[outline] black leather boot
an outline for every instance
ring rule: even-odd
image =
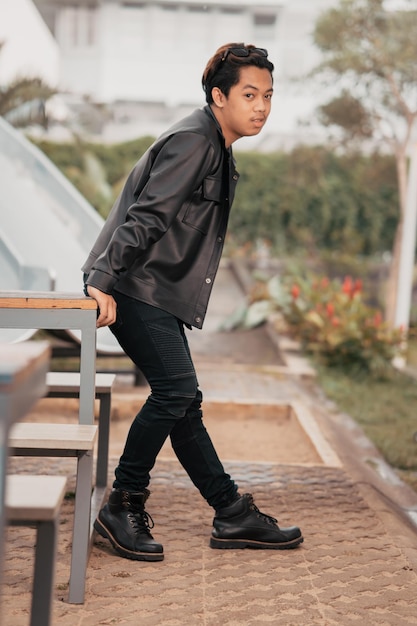
[[[212,535],[209,547],[219,549],[249,548],[258,549],[292,549],[304,541],[299,527],[279,528],[276,519],[259,511],[254,502],[251,494],[240,495],[232,504],[217,511],[214,518]]]
[[[108,503],[103,507],[94,523],[95,530],[103,537],[109,539],[116,552],[123,557],[135,560],[154,561],[164,560],[163,546],[155,541],[150,531],[154,524],[152,518],[145,510],[145,503],[150,493],[146,488],[143,492],[131,492],[115,489],[110,494]]]

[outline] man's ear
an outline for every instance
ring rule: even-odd
[[[220,108],[224,106],[225,97],[222,91],[218,87],[214,87],[212,90],[212,96],[214,104]]]

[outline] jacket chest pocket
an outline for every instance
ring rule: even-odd
[[[222,178],[208,177],[203,180],[202,187],[194,193],[190,203],[186,207],[184,214],[182,218],[182,222],[206,235],[213,217],[213,205],[220,205],[222,200]]]

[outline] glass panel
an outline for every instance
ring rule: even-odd
[[[11,291],[22,289],[51,290],[82,293],[82,273],[80,269],[100,231],[104,221],[96,211],[44,154],[0,117],[0,187],[2,191],[0,198],[0,289]],[[122,352],[110,331],[106,328],[98,331],[97,340],[99,350],[105,352]],[[79,333],[70,331],[70,335],[79,340]],[[0,342],[4,336],[0,328]]]

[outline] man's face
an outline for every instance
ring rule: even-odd
[[[258,134],[263,127],[269,115],[271,108],[271,100],[273,91],[272,78],[269,70],[247,65],[240,70],[240,81],[232,87],[227,98],[221,92],[214,108],[215,114],[221,126],[227,147],[242,136],[253,136]]]

